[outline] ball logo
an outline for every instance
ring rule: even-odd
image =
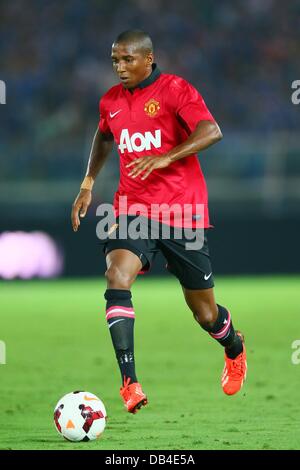
[[[122,154],[126,149],[128,153],[137,152],[142,152],[146,150],[151,150],[152,147],[157,148],[161,148],[161,130],[155,130],[154,136],[151,131],[146,131],[144,134],[137,132],[130,136],[128,129],[122,129],[120,137],[120,142],[118,148]]]
[[[89,397],[88,395],[84,395],[84,400],[89,401],[98,401],[100,400],[96,397]]]
[[[159,102],[152,98],[146,103],[145,104],[144,110],[149,117],[155,117],[160,109]]]
[[[73,422],[71,421],[73,420],[68,420],[66,427],[68,429],[75,429],[75,426]]]

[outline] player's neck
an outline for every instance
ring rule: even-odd
[[[150,77],[153,73],[156,68],[157,68],[156,64],[152,64],[151,69],[146,72],[144,77],[143,78],[135,87],[129,88],[127,89],[131,92],[129,93],[133,93],[136,88],[142,88],[142,86]]]

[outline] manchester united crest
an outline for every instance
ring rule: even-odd
[[[160,109],[160,107],[159,102],[152,98],[146,104],[145,102],[144,110],[149,117],[155,117]]]

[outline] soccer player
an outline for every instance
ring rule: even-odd
[[[225,364],[221,379],[223,390],[228,395],[233,395],[240,390],[246,377],[247,362],[243,336],[234,329],[229,309],[216,303],[214,296],[214,285],[207,240],[207,232],[210,226],[209,220],[206,183],[196,154],[222,139],[222,133],[200,94],[190,83],[177,75],[161,73],[154,61],[152,40],[144,31],[132,30],[121,33],[112,45],[112,65],[121,83],[108,90],[100,100],[100,121],[93,140],[86,174],[72,208],[72,226],[76,233],[80,224],[80,217],[84,217],[91,202],[93,184],[115,142],[117,146],[120,159],[120,183],[114,199],[117,222],[111,229],[117,234],[122,217],[132,221],[137,214],[130,213],[130,207],[138,203],[149,209],[147,221],[156,220],[160,229],[165,223],[165,218],[150,211],[154,204],[174,205],[178,208],[192,207],[192,224],[188,225],[173,212],[169,220],[170,237],[130,239],[118,237],[106,239],[104,247],[107,267],[106,317],[122,378],[120,393],[128,411],[134,413],[142,406],[147,404],[147,398],[136,376],[134,352],[134,326],[135,314],[131,296],[131,287],[139,272],[148,270],[156,252],[161,251],[167,261],[167,268],[180,282],[186,302],[200,326],[222,345],[225,351]],[[201,249],[187,250],[185,237],[175,238],[175,226],[194,228],[199,219],[204,230],[204,243]],[[120,198],[127,196],[127,212],[121,207]],[[197,213],[198,207],[203,207],[202,214]]]

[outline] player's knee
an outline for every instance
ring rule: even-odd
[[[216,319],[216,314],[212,310],[206,309],[197,309],[197,310],[193,312],[194,317],[196,321],[200,324],[203,329],[207,331],[211,331],[215,323]]]
[[[117,265],[112,264],[107,270],[105,273],[105,278],[106,276],[108,288],[117,289],[125,289],[130,290],[131,286],[133,282],[132,276],[128,273],[119,268]]]

